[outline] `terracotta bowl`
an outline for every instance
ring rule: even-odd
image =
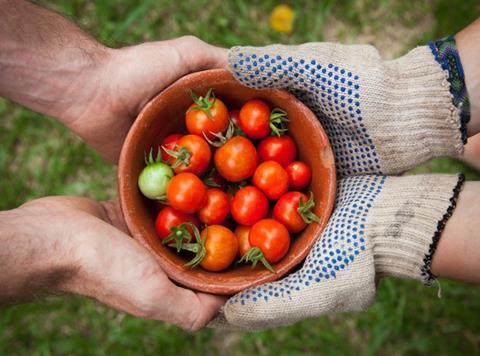
[[[336,184],[335,166],[333,153],[327,137],[315,115],[302,103],[286,91],[269,89],[263,90],[252,89],[242,85],[226,70],[208,70],[183,77],[150,101],[138,116],[129,132],[122,149],[119,165],[118,178],[120,202],[125,219],[132,236],[149,250],[157,259],[163,269],[171,279],[182,285],[195,290],[217,294],[230,295],[246,288],[279,279],[303,261],[329,219],[334,203]],[[252,98],[261,98],[274,107],[280,107],[286,111],[290,120],[289,131],[298,146],[298,158],[311,166],[313,174],[310,190],[314,193],[316,203],[315,212],[320,218],[320,224],[311,224],[300,234],[293,237],[289,252],[280,262],[274,265],[275,275],[259,265],[254,269],[247,265],[235,266],[223,272],[210,272],[198,267],[191,269],[184,266],[187,259],[161,243],[156,235],[154,224],[156,213],[154,204],[142,196],[137,186],[137,180],[140,172],[144,166],[144,153],[152,147],[158,147],[164,137],[172,133],[185,132],[184,119],[185,112],[191,103],[190,89],[203,96],[209,88],[213,88],[215,95],[223,100],[229,108],[240,108],[243,103]]]

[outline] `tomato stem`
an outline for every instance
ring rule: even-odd
[[[164,163],[164,162],[161,157],[161,150],[159,146],[156,157],[154,160],[153,155],[153,148],[150,149],[148,156],[147,155],[145,151],[144,153],[144,159],[145,163],[147,166],[155,163]]]
[[[175,146],[176,150],[172,150],[162,146],[162,148],[166,153],[175,158],[175,163],[171,166],[173,169],[176,168],[182,164],[184,164],[187,168],[190,164],[191,153],[184,147],[179,147],[176,143]]]
[[[192,243],[184,244],[182,249],[192,252],[196,254],[194,258],[187,263],[186,262],[185,266],[193,268],[200,264],[206,255],[206,249],[204,243],[205,243],[205,239],[201,239],[199,243]]]
[[[164,244],[168,244],[168,246],[176,248],[177,252],[180,252],[185,244],[190,242],[192,238],[192,234],[188,231],[187,227],[196,227],[192,223],[188,222],[187,223],[183,223],[177,226],[170,229],[171,233],[161,242]],[[186,243],[184,242],[186,239]]]
[[[162,195],[156,199],[155,200],[162,204],[169,205],[168,202],[166,195],[167,194],[164,194]]]
[[[206,186],[218,188],[221,188],[221,185],[220,185],[214,181],[213,176],[216,170],[215,168],[212,168],[203,180],[203,182]]]
[[[205,96],[206,97],[199,96],[192,90],[190,90],[190,92],[193,102],[194,100],[195,105],[191,107],[187,110],[187,113],[196,110],[200,110],[206,113],[208,117],[212,120],[214,120],[214,119],[211,113],[211,108],[214,106],[216,99],[212,89],[211,87],[207,92]],[[212,96],[213,100],[210,100]]]
[[[203,135],[206,141],[211,145],[218,148],[222,146],[234,135],[235,131],[235,127],[232,121],[230,119],[229,124],[227,130],[225,134],[225,135],[221,132],[217,132],[217,133],[210,131],[210,134],[217,138],[218,140],[216,141],[212,141],[203,131]]]
[[[197,227],[191,223],[184,223],[189,225],[193,232],[197,242],[195,243],[183,243],[182,241],[181,249],[195,253],[195,257],[191,260],[184,265],[192,268],[200,264],[206,255],[206,251],[205,244],[206,236],[202,238]]]
[[[252,247],[245,253],[239,261],[239,263],[242,262],[248,263],[251,262],[252,264],[252,268],[254,268],[259,261],[270,271],[273,273],[276,273],[272,266],[269,263],[266,259],[262,251],[257,247]]]
[[[287,125],[289,121],[287,115],[287,113],[283,110],[278,108],[274,108],[271,112],[270,117],[270,127],[272,135],[280,136],[284,134],[288,131]]]
[[[299,199],[299,207],[298,205],[297,211],[302,218],[305,223],[309,224],[313,222],[315,222],[319,223],[320,219],[316,214],[312,212],[312,210],[315,206],[315,204],[314,197],[312,192],[310,192],[309,200],[306,202],[303,201],[303,197]]]
[[[242,188],[248,185],[248,181],[244,180],[243,181],[237,182],[229,182],[227,185],[227,191],[231,192],[233,195],[237,192]]]

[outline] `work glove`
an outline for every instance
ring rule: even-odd
[[[429,285],[434,279],[429,267],[443,228],[452,213],[464,179],[462,175],[423,175],[400,177],[393,176],[434,157],[461,155],[466,137],[466,124],[468,120],[468,98],[465,91],[460,62],[453,39],[449,38],[413,50],[399,59],[384,62],[373,46],[347,46],[329,43],[312,43],[299,46],[233,47],[229,54],[229,66],[235,77],[246,85],[257,88],[283,88],[292,92],[314,111],[328,134],[334,150],[339,178],[335,208],[327,226],[310,252],[301,269],[281,280],[245,290],[230,298],[220,315],[212,322],[211,326],[250,330],[255,330],[290,324],[303,319],[330,313],[364,310],[374,301],[378,279],[384,276],[412,278]]]
[[[292,92],[313,110],[322,123],[331,141],[336,157],[337,169],[341,175],[376,174],[398,174],[434,157],[460,155],[463,151],[463,145],[466,141],[466,124],[468,117],[467,99],[460,60],[443,47],[453,43],[444,40],[437,51],[435,44],[416,48],[401,58],[385,62],[374,47],[366,45],[355,45],[349,46],[330,43],[313,43],[296,46],[273,45],[261,48],[249,47],[233,47],[229,53],[229,63],[231,71],[238,80],[251,87],[260,88],[274,87],[287,89]]]

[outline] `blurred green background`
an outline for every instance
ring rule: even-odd
[[[183,354],[230,355],[253,354],[267,355],[290,354],[431,354],[480,354],[480,288],[441,280],[443,298],[437,298],[437,288],[426,288],[412,281],[381,280],[376,303],[369,311],[359,314],[333,315],[266,332],[245,333],[205,330],[192,335],[160,322],[146,321],[122,314],[87,299],[70,297],[51,297],[44,300],[0,310],[0,355],[117,354]],[[268,18],[277,1],[245,1],[199,0],[195,1],[135,0],[58,0],[38,2],[69,17],[106,44],[116,47],[148,40],[159,40],[190,34],[221,46],[245,44],[261,45],[274,42],[293,43],[324,40],[351,43],[370,43],[377,46],[385,57],[392,58],[425,41],[456,32],[480,15],[480,1],[473,0],[390,1],[386,0],[340,1],[327,0],[287,1],[295,10],[295,20],[292,34],[275,33],[269,26]],[[103,199],[116,197],[116,168],[106,163],[76,137],[52,120],[0,99],[0,209],[13,208],[30,199],[53,194],[76,194]],[[480,179],[479,175],[461,163],[450,159],[437,159],[418,168],[414,172],[449,172],[466,171],[468,179]]]

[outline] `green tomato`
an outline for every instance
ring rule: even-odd
[[[174,175],[173,171],[170,166],[164,163],[158,162],[149,164],[143,169],[139,176],[138,183],[139,188],[143,195],[151,199],[157,200],[165,196],[168,184],[170,180]]]

